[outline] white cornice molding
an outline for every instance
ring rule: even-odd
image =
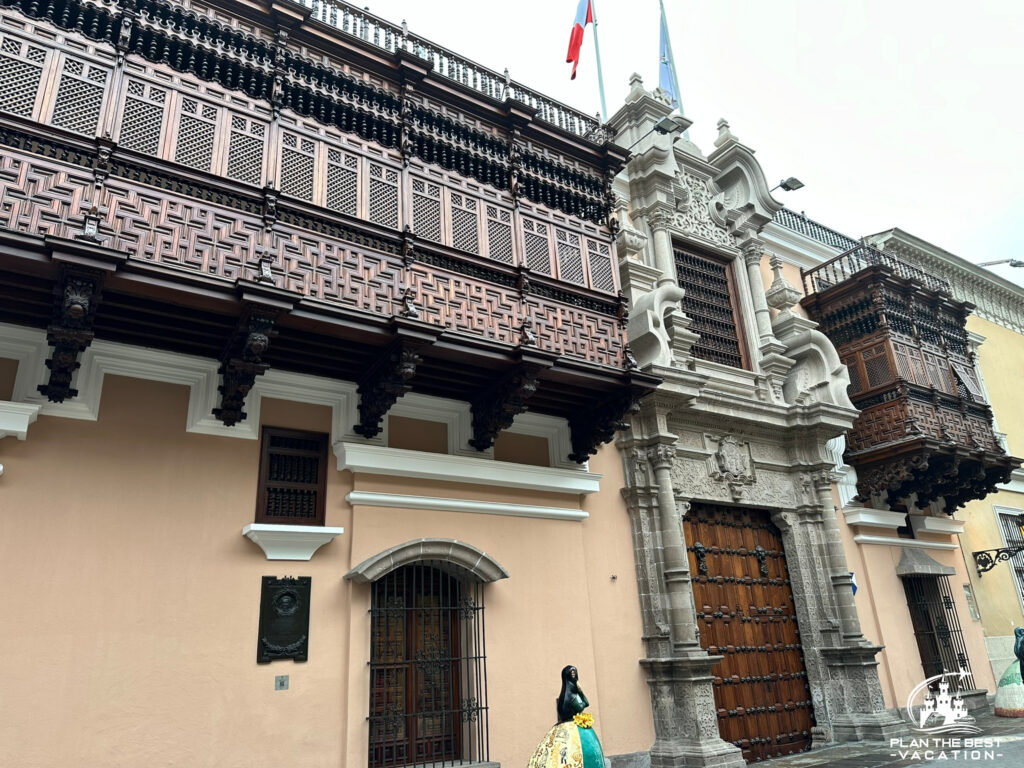
[[[517,488],[572,495],[593,493],[599,490],[600,475],[581,468],[575,470],[534,466],[469,457],[404,450],[360,443],[342,441],[334,444],[339,470],[350,470],[357,473],[435,480],[456,483]]]
[[[859,544],[864,544],[883,545],[897,547],[908,547],[923,548],[943,550],[954,550],[959,548],[959,544],[948,542],[929,541],[918,539],[910,539],[862,534],[858,534],[854,536],[854,541]]]
[[[894,530],[904,525],[906,521],[906,514],[884,510],[878,510],[861,507],[853,507],[844,510],[844,516],[847,524],[853,526],[867,526],[877,528],[884,528]]]
[[[1012,471],[1011,475],[1011,479],[1009,483],[1004,484],[997,486],[1000,491],[1007,491],[1017,493],[1024,494],[1024,469],[1017,469]]]
[[[388,419],[383,421],[381,434],[369,440],[356,434],[353,427],[359,422],[357,384],[350,382],[272,369],[257,378],[245,401],[246,420],[229,428],[214,417],[212,412],[219,402],[219,364],[217,360],[100,340],[94,341],[81,356],[81,367],[74,374],[72,385],[80,391],[77,396],[62,403],[51,403],[36,390],[49,376],[45,363],[51,352],[43,330],[0,323],[0,357],[19,361],[12,400],[17,409],[31,409],[38,414],[95,421],[98,417],[105,375],[110,374],[188,386],[189,398],[185,428],[187,432],[253,440],[258,439],[262,399],[267,398],[325,406],[332,410],[332,442],[351,440],[382,446],[388,442]],[[388,414],[446,424],[449,454],[493,460],[493,449],[478,452],[468,444],[472,434],[472,413],[468,402],[411,393],[399,399]],[[551,466],[579,472],[581,468],[568,458],[571,450],[568,422],[563,418],[526,412],[516,417],[508,432],[546,438]]]
[[[448,511],[574,521],[584,520],[589,517],[588,513],[579,508],[568,508],[493,502],[478,500],[444,498],[427,496],[357,491],[352,491],[346,496],[346,500],[353,505],[437,511]]]
[[[260,547],[264,552],[268,560],[285,560],[308,561],[319,548],[333,540],[337,536],[344,533],[344,528],[339,527],[286,525],[253,523],[243,527],[242,534]]]
[[[813,268],[839,255],[841,251],[830,247],[811,238],[772,222],[765,226],[759,235],[771,252],[777,255],[784,262],[792,264],[806,270]]]
[[[35,422],[41,406],[34,404],[29,404],[6,401],[0,401],[0,439],[9,436],[13,436],[22,441],[26,439],[29,425]]]
[[[910,519],[912,529],[916,535],[920,532],[952,535],[963,533],[965,522],[954,518],[943,518],[932,516],[924,516],[911,514]]]

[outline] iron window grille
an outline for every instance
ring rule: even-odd
[[[483,584],[462,579],[449,563],[426,561],[399,568],[372,584],[369,726],[369,768],[425,765],[437,766],[489,762],[488,718]]]
[[[258,497],[255,519],[256,523],[267,523],[301,525],[325,525],[325,503],[328,435],[323,433],[297,431],[265,426],[262,433]]]
[[[1003,511],[999,509],[997,515],[1002,531],[1004,543],[1008,548],[1021,544],[1021,529],[1019,525],[1019,518],[1022,511],[1018,509]],[[1013,575],[1019,601],[1024,609],[1024,550],[1009,557],[1010,568]]]
[[[908,576],[903,578],[903,585],[925,676],[928,678],[950,672],[947,682],[954,691],[972,690],[976,687],[948,577],[926,576]],[[962,681],[957,673],[964,669],[969,674]]]
[[[681,303],[683,311],[691,320],[690,330],[700,335],[698,342],[693,346],[692,353],[698,358],[739,368],[746,367],[745,345],[739,320],[733,301],[735,288],[730,266],[722,261],[677,247],[673,249],[679,285],[686,291]]]

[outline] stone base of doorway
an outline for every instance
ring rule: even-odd
[[[649,751],[644,751],[615,755],[606,755],[605,760],[606,768],[651,768],[651,759]]]
[[[886,741],[891,738],[898,738],[909,733],[909,726],[897,713],[885,710],[875,712],[834,716],[831,723],[832,731],[832,743],[838,743],[868,741]]]
[[[691,745],[678,743],[667,749],[654,746],[650,752],[650,768],[746,768],[746,763],[739,748],[718,739],[717,744],[711,743],[703,748],[698,744]]]
[[[990,701],[987,689],[964,690],[960,694],[965,701],[967,710],[976,714],[980,711],[987,712],[990,708]]]

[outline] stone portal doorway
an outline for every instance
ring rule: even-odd
[[[684,522],[700,644],[712,654],[724,657],[711,671],[720,738],[738,746],[748,762],[809,750],[811,743],[811,730],[815,722],[793,598],[780,532],[770,520],[769,512],[694,502]]]

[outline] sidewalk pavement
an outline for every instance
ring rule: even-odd
[[[984,740],[978,749],[963,749],[963,736],[959,744],[954,745],[948,740],[955,737],[944,737],[945,743],[941,743],[908,733],[899,745],[876,741],[849,743],[814,750],[796,755],[770,759],[765,768],[888,768],[903,768],[926,765],[938,768],[1024,768],[1024,719],[996,717],[990,713],[979,714],[973,713],[982,734],[970,738]]]

